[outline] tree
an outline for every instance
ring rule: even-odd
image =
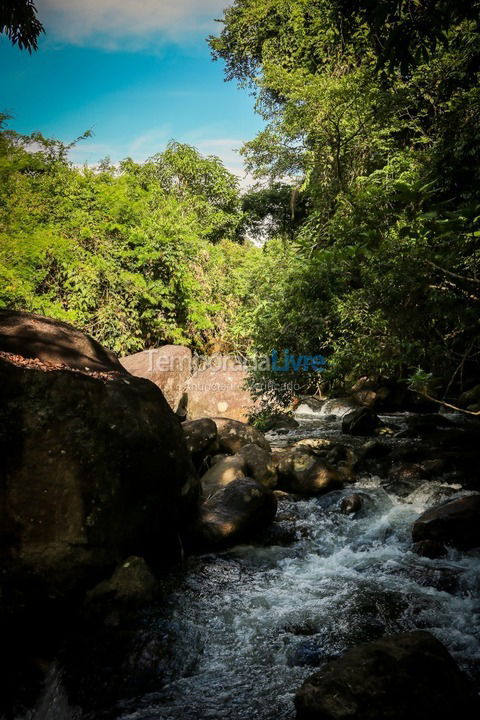
[[[17,45],[21,50],[26,50],[30,53],[34,50],[38,50],[38,39],[40,35],[44,30],[43,26],[37,17],[37,11],[33,0],[0,0],[0,33],[4,33],[11,41],[13,45]]]
[[[225,61],[227,78],[252,87],[267,128],[242,148],[250,171],[273,187],[288,177],[306,201],[306,213],[289,240],[296,253],[280,283],[276,278],[276,296],[256,313],[254,336],[263,350],[287,348],[299,354],[320,352],[328,357],[328,369],[321,378],[340,385],[359,374],[384,374],[404,379],[420,367],[432,377],[438,391],[452,394],[480,370],[480,328],[478,324],[480,213],[480,148],[477,137],[480,120],[480,42],[478,30],[478,3],[389,0],[376,2],[339,0],[237,0],[225,11],[221,33],[210,40],[214,56]]]

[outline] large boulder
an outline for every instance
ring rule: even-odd
[[[264,529],[274,520],[277,507],[277,501],[272,491],[253,479],[244,477],[233,481],[206,501],[201,508],[196,529],[196,537],[201,547],[217,548],[226,546],[249,539]]]
[[[277,455],[278,487],[283,490],[304,496],[312,496],[322,494],[338,488],[343,485],[341,474],[322,457],[317,454],[307,446],[303,447],[299,446]]]
[[[412,538],[414,543],[429,541],[455,547],[462,550],[467,550],[480,546],[480,495],[471,495],[465,497],[449,500],[426,511],[415,521],[412,532]]]
[[[226,418],[215,417],[214,420],[217,426],[219,443],[221,451],[233,454],[238,452],[243,446],[250,444],[254,444],[268,452],[271,450],[269,443],[261,432],[254,427],[232,419]]]
[[[343,416],[342,423],[342,433],[353,435],[367,436],[373,434],[376,428],[380,426],[381,422],[377,415],[369,408],[363,407],[352,411]]]
[[[174,412],[179,408],[184,392],[185,385],[192,371],[192,354],[190,349],[184,346],[166,345],[159,348],[154,348],[121,358],[120,362],[125,369],[134,376],[151,380],[161,389],[167,401]]]
[[[0,352],[9,353],[25,358],[30,358],[55,366],[66,366],[73,369],[102,372],[117,372],[123,374],[124,370],[115,354],[103,347],[91,337],[66,323],[31,313],[9,310],[0,310]]]
[[[219,355],[212,357],[207,367],[201,367],[191,376],[186,385],[186,392],[188,396],[188,419],[194,419],[219,416],[245,422],[255,402],[250,392],[246,389],[247,373],[243,365],[230,356]]]
[[[479,710],[478,698],[473,687],[457,666],[445,647],[428,632],[418,631],[389,637],[357,646],[338,659],[332,661],[306,680],[296,696],[297,720],[408,720],[424,718],[439,720],[449,720],[453,717],[471,720],[478,716]]]
[[[30,369],[23,364],[0,359],[0,561],[4,569],[3,578],[18,579],[51,595],[61,595],[112,568],[128,555],[144,555],[149,562],[161,564],[170,561],[178,551],[177,532],[185,517],[196,509],[200,486],[189,456],[180,424],[158,388],[149,381],[126,375],[97,376],[69,370]]]

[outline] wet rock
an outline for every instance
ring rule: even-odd
[[[168,563],[178,556],[177,533],[183,519],[197,507],[200,485],[188,454],[180,424],[157,387],[147,380],[124,375],[107,380],[67,370],[45,372],[0,361],[0,524],[1,530],[0,559],[6,574],[14,580],[33,584],[37,590],[27,593],[31,599],[39,592],[55,596],[70,592],[74,587],[97,578],[130,554],[144,554],[159,564]]]
[[[232,419],[226,418],[215,417],[214,420],[217,426],[220,450],[226,452],[233,454],[238,452],[244,446],[250,444],[254,444],[270,453],[271,448],[268,442],[260,431],[254,427],[247,424]]]
[[[165,345],[159,348],[154,348],[121,358],[120,362],[125,369],[134,376],[150,380],[160,388],[173,411],[181,410],[181,403],[184,392],[185,385],[191,373],[192,363],[192,353],[188,347],[174,345]]]
[[[85,604],[89,612],[105,616],[105,623],[111,625],[118,625],[122,619],[132,611],[140,608],[146,605],[154,599],[157,588],[157,581],[143,558],[136,556],[131,556],[121,563],[108,580],[104,580],[86,594]]]
[[[299,424],[292,416],[285,413],[274,413],[256,426],[264,433],[281,429],[291,430],[299,427]]]
[[[385,485],[385,489],[401,497],[407,496],[424,483],[426,479],[426,473],[422,465],[413,463],[403,464],[394,466],[390,471],[388,475],[388,480]]]
[[[255,401],[246,386],[248,377],[245,368],[231,356],[219,355],[211,358],[211,364],[207,367],[201,368],[192,375],[185,386],[188,394],[188,418],[193,420],[204,417],[214,418],[219,416],[239,421],[246,421],[250,412],[255,405]]]
[[[381,422],[377,415],[369,408],[361,408],[348,413],[343,417],[342,424],[342,433],[353,435],[371,435],[381,424]]]
[[[313,396],[300,396],[296,403],[295,410],[295,414],[298,414],[299,416],[306,415],[312,415],[321,413],[324,405],[325,401]]]
[[[235,480],[245,477],[247,465],[245,458],[239,455],[227,456],[215,463],[201,478],[202,489],[204,497],[209,497],[215,493],[228,485]]]
[[[276,466],[271,454],[254,443],[242,447],[237,454],[244,459],[246,467],[246,473],[253,478],[267,487],[274,488],[277,483],[277,475]]]
[[[417,542],[412,545],[412,550],[422,557],[426,557],[432,559],[436,559],[446,556],[446,551],[445,546],[440,542],[432,540],[423,540],[418,542]]]
[[[213,447],[217,439],[217,427],[214,421],[208,418],[203,418],[198,420],[182,422],[182,427],[188,450],[190,454],[196,456]]]
[[[356,493],[350,495],[343,498],[340,504],[340,508],[343,514],[351,514],[356,513],[362,509],[363,505],[363,499],[361,495]]]
[[[0,310],[0,351],[11,353],[27,358],[34,358],[46,363],[57,364],[63,364],[70,368],[83,370],[87,368],[94,371],[105,372],[117,372],[124,374],[123,368],[115,354],[102,346],[92,338],[68,324],[54,319],[31,313],[8,310]]]
[[[305,496],[311,496],[325,493],[342,486],[342,479],[339,472],[322,458],[307,448],[297,448],[278,455],[278,463],[277,467],[279,488],[289,492]]]
[[[452,428],[454,424],[446,417],[439,413],[429,413],[425,414],[417,414],[411,415],[406,418],[406,424],[407,428],[403,435],[406,437],[415,437],[424,435],[435,434],[438,430]]]
[[[207,500],[201,508],[198,522],[196,528],[196,537],[201,547],[216,548],[231,545],[251,538],[262,531],[274,520],[277,508],[277,501],[272,491],[251,478],[243,478],[235,480]]]
[[[427,510],[421,515],[414,524],[412,532],[412,538],[414,543],[429,541],[441,543],[462,550],[468,550],[480,546],[480,495],[472,495],[450,500]]]
[[[467,720],[473,720],[479,711],[478,699],[474,689],[458,667],[446,648],[428,632],[417,631],[384,638],[357,646],[339,658],[330,662],[317,673],[308,678],[297,693],[295,700],[298,720],[406,720],[425,717],[446,720],[455,716]]]

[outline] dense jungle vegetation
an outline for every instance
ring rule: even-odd
[[[70,321],[121,354],[166,342],[185,343],[198,351],[269,352],[286,348],[295,354],[324,354],[329,368],[321,377],[331,386],[365,374],[418,379],[439,396],[453,396],[478,374],[480,357],[480,66],[479,3],[424,0],[237,0],[225,12],[218,35],[209,39],[214,57],[226,63],[226,78],[250,88],[267,126],[242,149],[247,168],[260,183],[242,197],[236,180],[215,157],[204,158],[193,148],[176,143],[141,165],[127,159],[115,167],[107,159],[94,168],[75,168],[68,160],[69,147],[38,135],[23,137],[9,129],[3,116],[0,139],[0,306],[28,309]],[[304,390],[314,387],[318,377],[303,377]]]

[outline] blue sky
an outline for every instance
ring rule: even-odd
[[[31,56],[12,47],[5,37],[0,38],[0,110],[14,115],[10,125],[19,132],[37,131],[69,142],[91,127],[94,137],[82,142],[71,152],[74,162],[92,164],[108,154],[114,162],[128,155],[139,161],[163,149],[170,138],[195,145],[202,153],[219,155],[230,169],[243,176],[241,159],[234,151],[262,127],[261,119],[254,113],[252,97],[234,84],[224,82],[222,63],[212,61],[205,37],[220,28],[213,18],[220,17],[227,0],[36,0],[39,16],[48,34],[41,39],[39,51]]]

